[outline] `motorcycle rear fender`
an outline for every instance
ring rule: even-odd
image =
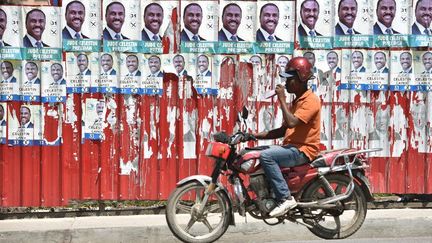
[[[362,172],[358,171],[353,171],[354,177],[357,182],[360,186],[364,193],[367,201],[374,201],[374,198],[371,192],[370,185],[370,183],[368,179]]]
[[[194,176],[190,176],[183,179],[177,183],[177,187],[181,186],[190,182],[196,181],[205,187],[207,187],[211,182],[211,178],[210,176],[202,175],[192,175]],[[217,188],[215,189],[219,188],[225,195],[229,200],[228,201],[230,210],[231,218],[230,225],[235,225],[235,221],[234,214],[233,210],[232,199],[226,188],[220,183],[219,182],[216,184]]]

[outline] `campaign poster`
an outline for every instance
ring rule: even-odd
[[[392,91],[410,91],[410,85],[414,79],[413,66],[413,59],[412,54],[410,50],[405,50],[401,51],[390,51],[391,58],[390,67],[390,85],[389,89]]]
[[[85,93],[89,92],[91,81],[94,78],[98,77],[99,65],[97,61],[98,59],[98,53],[76,53],[66,52],[66,75],[67,93]]]
[[[390,125],[390,106],[386,105],[378,105],[375,111],[369,109],[366,117],[366,122],[370,125],[368,129],[368,140],[369,148],[380,148],[383,150],[372,153],[374,157],[390,157],[390,135],[389,131]]]
[[[65,75],[64,70],[64,66],[65,68],[64,62],[53,61],[49,62],[41,62],[41,101],[46,103],[59,102],[66,102],[66,81],[64,75]]]
[[[432,34],[430,10],[432,3],[432,1],[428,0],[413,0],[411,15],[410,36],[409,41],[410,39],[410,47],[427,47],[432,45]]]
[[[4,144],[6,143],[7,127],[7,113],[8,115],[7,103],[3,102],[0,102],[0,144]]]
[[[101,15],[101,1],[95,0],[64,0],[62,3],[62,18],[61,16],[62,29],[63,51],[86,52],[97,52],[100,50],[101,42],[100,38],[102,27],[100,23]]]
[[[105,99],[87,98],[83,104],[83,116],[82,120],[83,138],[91,140],[104,140],[104,135],[103,131],[105,124],[105,119],[107,111]]]
[[[399,1],[385,0],[386,1],[378,0],[373,1],[374,10],[376,10],[373,16],[374,18],[373,32],[374,36],[374,47],[405,47],[409,46],[408,38],[410,31],[410,18],[411,0],[403,0]]]
[[[272,88],[274,81],[272,77],[271,72],[269,72],[268,78],[268,87],[266,87],[264,80],[267,73],[265,65],[266,59],[264,54],[250,54],[246,55],[239,55],[240,62],[245,63],[251,63],[253,70],[253,75],[251,85],[248,89],[249,94],[248,97],[249,99],[254,100],[271,101],[270,98],[265,98],[267,92],[271,92]]]
[[[390,68],[390,55],[389,51],[385,50],[369,50],[369,53],[372,59],[371,70],[368,77],[367,77],[369,85],[369,90],[384,91],[389,89]]]
[[[197,140],[196,135],[198,131],[197,132],[198,116],[198,110],[194,109],[195,110],[187,111],[186,108],[183,112],[183,132],[184,154],[184,159],[192,159],[196,158],[196,144]]]
[[[42,118],[41,105],[32,105],[24,104],[19,107],[19,110],[15,110],[13,109],[8,111],[8,144],[12,146],[24,146],[41,145],[42,137],[42,129],[41,131]]]
[[[96,61],[93,59],[91,64],[93,67],[97,63],[99,66],[99,75],[91,79],[90,89],[90,93],[116,93],[118,88],[118,77],[119,73],[118,64],[118,53],[99,53],[99,56]],[[92,53],[92,57],[95,58],[96,53]]]
[[[140,0],[126,0],[122,1],[112,0],[103,1],[103,29],[102,33],[103,39],[103,48],[104,52],[139,52],[141,15],[140,14]]]
[[[138,31],[140,43],[140,53],[158,54],[163,53],[163,48],[162,39],[164,36],[168,38],[173,41],[175,33],[173,32],[172,19],[173,18],[172,14],[174,9],[178,10],[179,1],[155,1],[141,1],[141,10],[139,14],[140,29]],[[180,21],[180,18],[177,20]]]
[[[349,111],[348,107],[341,105],[336,105],[334,108],[332,119],[332,148],[335,149],[348,148],[349,146],[348,141],[349,143]]]
[[[349,128],[350,134],[350,140],[349,145],[350,143],[351,147],[365,149],[366,145],[366,139],[368,135],[368,128],[369,130],[367,119],[366,120],[368,112],[369,114],[369,108],[368,110],[367,106],[361,105],[351,105],[350,108],[350,119],[349,124],[350,124]]]
[[[215,53],[217,49],[218,39],[219,2],[214,0],[212,1],[181,1],[181,14],[179,21],[181,26],[180,39],[180,47],[182,53]]]
[[[189,67],[190,73],[193,79],[193,85],[197,91],[198,94],[213,94],[214,89],[213,88],[212,82],[214,78],[213,67],[213,56],[206,54],[197,54],[189,59],[186,66]]]
[[[432,51],[413,51],[414,74],[414,78],[410,84],[410,90],[413,91],[428,91],[428,92],[432,91]]]
[[[0,59],[3,60],[7,59],[12,60],[18,60],[22,59],[20,46],[22,46],[21,35],[22,37],[21,16],[22,12],[20,6],[6,6],[2,5],[4,6],[0,6],[0,16],[6,20],[6,22],[3,28],[0,28],[0,39],[3,41],[0,45]]]
[[[257,11],[256,16],[258,16],[257,20],[255,40],[256,40],[255,47],[257,53],[271,54],[276,53],[292,54],[294,49],[295,17],[295,1],[257,1]]]
[[[22,31],[23,29],[22,38],[22,47],[24,47],[24,51],[23,53],[24,59],[35,60],[62,60],[61,29],[61,7],[52,7],[46,6],[37,8],[33,7],[22,7]]]
[[[333,45],[332,40],[334,33],[334,8],[333,1],[327,0],[322,0],[312,1],[303,0],[299,1],[296,1],[297,5],[297,40],[299,43],[301,48],[324,49],[331,49]]]
[[[247,53],[253,53],[253,45],[255,41],[256,17],[256,1],[220,1],[219,14],[219,20],[218,43],[219,41],[218,53],[234,54]]]
[[[163,91],[163,81],[164,71],[162,68],[162,61],[160,57],[162,55],[152,55],[148,54],[144,55],[142,67],[143,74],[142,81],[142,93],[148,95],[162,95]]]
[[[355,47],[373,47],[373,38],[372,31],[373,15],[375,11],[371,1],[342,0],[334,0],[335,11],[334,18],[335,23],[334,28],[334,47],[350,48]]]
[[[119,62],[120,70],[119,93],[124,94],[142,94],[141,84],[142,74],[141,68],[142,64],[142,54],[130,53],[126,54],[121,52]]]
[[[368,90],[368,78],[370,71],[370,56],[367,50],[361,49],[343,49],[342,52],[343,57],[342,62],[343,66],[341,71],[342,79],[342,85],[341,85],[344,89],[355,90]]]
[[[237,55],[212,55],[213,61],[213,75],[215,75],[213,79],[213,95],[217,95],[218,99],[229,100],[233,99],[233,89],[234,91],[233,84],[234,86],[233,80],[226,78],[222,79],[220,76],[223,69],[221,68],[225,68],[224,70],[229,70],[226,69],[228,65],[236,65],[237,59]],[[229,74],[224,74],[223,73],[224,77],[229,77]]]
[[[15,60],[2,60],[0,63],[1,74],[0,91],[0,101],[20,101],[20,90],[19,92],[22,69],[22,65],[21,61]]]
[[[412,96],[410,103],[410,111],[409,116],[413,124],[411,138],[411,147],[418,150],[418,152],[423,153],[427,151],[428,136],[427,132],[430,125],[427,124],[428,118],[426,117],[427,113],[426,108],[427,108],[425,99],[425,95],[421,94],[420,96],[424,96],[416,99]]]
[[[41,63],[38,61],[22,61],[22,75],[21,83],[19,88],[20,100],[29,102],[30,101],[40,101],[41,95],[40,97],[41,85],[41,72],[40,67]]]

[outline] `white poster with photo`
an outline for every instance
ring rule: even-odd
[[[0,59],[6,59],[21,60],[21,52],[20,48],[22,45],[21,33],[22,29],[20,24],[21,22],[21,6],[8,6],[2,5],[4,6],[0,6],[0,14],[6,22],[4,23],[2,28],[0,31],[1,33],[0,38],[2,41],[2,48],[0,48]]]
[[[76,53],[66,52],[66,75],[67,93],[85,93],[89,92],[92,78],[98,76],[99,66],[98,67],[97,57],[98,53]]]
[[[100,48],[101,42],[100,38],[102,29],[102,25],[100,24],[101,14],[101,1],[95,0],[85,0],[87,1],[79,0],[62,0],[62,29],[63,49],[66,51],[97,52]]]
[[[160,55],[145,55],[142,66],[144,75],[142,81],[143,94],[150,95],[161,95],[163,92],[163,80],[164,72],[162,69],[162,63]]]
[[[21,101],[25,101],[27,102],[32,101],[36,101],[36,102],[40,101],[40,95],[41,83],[40,74],[41,76],[40,67],[41,62],[35,61],[22,61],[22,77],[20,86],[19,91]]]
[[[41,62],[41,78],[42,82],[41,87],[41,102],[66,102],[66,81],[64,77],[64,62],[51,61],[53,62]]]
[[[22,7],[22,27],[23,31],[21,40],[24,48],[24,59],[33,60],[62,60],[61,29],[61,8],[46,6],[37,8],[33,7]]]
[[[342,106],[335,106],[335,116],[332,117],[332,124],[333,122],[332,131],[332,145],[333,149],[349,148],[349,142],[348,138],[349,134],[349,113],[346,107]]]
[[[21,65],[22,65],[21,61],[15,60],[4,60],[0,62],[0,67],[2,71],[1,73],[0,90],[0,101],[20,101],[20,89],[19,91],[22,69]]]
[[[91,79],[90,90],[91,93],[116,93],[118,88],[118,81],[119,83],[118,76],[119,75],[118,68],[118,57],[117,53],[100,53],[100,57],[96,59],[99,64],[99,75],[95,79]],[[92,67],[95,63],[92,59]]]
[[[370,55],[372,60],[373,64],[371,64],[371,68],[369,74],[370,76],[367,78],[369,83],[369,89],[383,91],[388,90],[389,86],[389,82],[390,72],[389,67],[390,59],[389,52],[385,50],[370,50],[368,54]]]
[[[183,131],[184,153],[184,158],[187,159],[192,159],[196,158],[196,142],[197,142],[196,138],[197,130],[196,131],[198,120],[198,112],[197,110],[193,110],[189,111],[184,110],[183,115]]]
[[[18,145],[19,146],[24,146],[41,145],[42,141],[42,129],[41,131],[42,118],[41,105],[30,105],[24,104],[19,107],[19,110],[8,110],[8,144],[12,146]]]
[[[391,58],[390,65],[390,87],[389,87],[391,91],[406,91],[410,90],[410,85],[414,79],[413,66],[413,60],[411,51],[407,50],[402,51],[390,51]]]
[[[414,78],[410,84],[410,91],[432,91],[432,51],[413,51]]]
[[[121,53],[119,63],[120,70],[119,91],[122,94],[141,94],[142,92],[141,86],[142,74],[141,68],[142,60],[142,54],[127,54]]]
[[[82,122],[83,128],[84,139],[97,140],[104,140],[104,135],[103,131],[105,124],[106,110],[106,103],[104,99],[88,98],[83,103],[83,118]]]
[[[178,12],[179,2],[177,1],[155,1],[141,1],[141,10],[139,14],[141,17],[139,20],[141,25],[139,31],[140,48],[141,48],[140,52],[145,53],[151,53],[158,54],[163,52],[162,39],[164,36],[169,37],[171,44],[174,38],[174,34],[172,30],[173,26],[172,25],[173,11],[175,8]]]
[[[0,102],[0,144],[4,144],[6,143],[7,127],[7,113],[8,115],[7,103]]]
[[[266,77],[265,66],[265,62],[266,62],[264,54],[256,54],[252,55],[240,55],[240,62],[245,63],[251,63],[253,67],[253,74],[251,90],[252,92],[248,99],[254,100],[258,99],[259,100],[266,101],[264,100],[270,101],[270,99],[266,99],[265,96],[266,92],[268,91],[272,90],[273,84],[271,77],[271,75],[268,75],[269,79],[268,87],[265,86],[264,81]],[[218,65],[214,67],[218,67]]]

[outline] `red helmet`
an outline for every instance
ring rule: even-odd
[[[312,68],[313,68],[309,61],[304,57],[295,57],[290,60],[285,68],[285,71],[280,73],[279,76],[287,78],[292,77],[297,75],[302,82],[306,82],[313,77],[313,72]]]

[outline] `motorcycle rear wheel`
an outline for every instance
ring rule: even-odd
[[[185,242],[212,242],[217,240],[224,234],[228,227],[231,220],[231,210],[228,197],[222,191],[218,191],[211,194],[205,206],[202,214],[199,213],[199,206],[204,196],[205,188],[203,185],[197,182],[191,182],[175,189],[168,199],[166,211],[166,218],[168,226],[174,235],[179,239]]]
[[[303,218],[303,222],[315,225],[311,228],[308,228],[312,233],[321,238],[328,239],[341,239],[349,237],[357,231],[362,225],[365,219],[367,211],[367,203],[363,192],[359,186],[356,183],[354,190],[351,196],[340,202],[341,210],[308,209],[304,209],[304,214],[309,216],[313,215],[314,219]],[[308,202],[326,198],[332,196],[332,192],[324,186],[323,181],[317,180],[310,185],[304,192],[301,197],[303,202]],[[348,176],[337,174],[331,174],[324,177],[328,180],[336,195],[345,192],[350,181]]]

